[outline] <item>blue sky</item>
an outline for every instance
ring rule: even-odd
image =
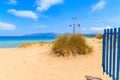
[[[76,24],[76,32],[79,33],[89,34],[90,33],[100,33],[106,28],[120,27],[120,0],[0,0],[0,36],[14,36],[27,34],[34,33],[43,33],[47,32],[64,33],[72,33],[72,27],[69,27],[69,25]],[[77,18],[76,20],[72,20],[72,16],[73,18]],[[77,26],[77,24],[80,24],[80,27]]]

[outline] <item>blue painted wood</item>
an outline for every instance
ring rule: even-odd
[[[119,74],[120,76],[119,70],[120,72],[120,27],[118,30],[118,39],[117,36],[117,30],[118,29],[114,28],[114,32],[113,33],[113,29],[108,30],[110,29],[105,30],[107,29],[104,30],[103,41],[103,49],[102,60],[103,72],[107,72],[105,73],[108,74],[111,78],[112,76],[112,80],[116,80],[120,80],[119,78],[120,78]],[[116,50],[117,47],[117,52]]]
[[[115,74],[116,76],[115,71],[115,64],[116,66],[115,62],[116,56],[115,58],[116,54],[116,36],[117,30],[118,29],[114,28],[114,42],[113,46],[114,44],[113,49],[113,77],[112,75],[113,80],[115,80]]]
[[[117,79],[115,80],[119,80],[119,73],[120,61],[120,27],[118,30],[118,47],[117,60]]]
[[[102,47],[103,46],[102,51],[103,55],[102,53],[102,61],[103,73],[105,72],[105,49],[106,37],[106,29],[104,30],[103,39],[103,43]]]
[[[106,35],[107,39],[106,42],[107,40],[106,45],[106,74],[109,74],[108,63],[108,57],[109,53],[108,55],[109,42],[109,29],[107,29],[107,37]]]
[[[109,64],[109,75],[111,78],[112,74],[112,70],[111,72],[112,68],[112,47],[113,49],[112,42],[112,37],[113,31],[114,30],[110,29],[110,57],[109,61],[110,59]]]

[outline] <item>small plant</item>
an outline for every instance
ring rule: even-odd
[[[42,46],[46,44],[51,44],[48,42],[38,42],[39,46]]]
[[[96,36],[97,39],[102,39],[103,38],[103,34],[99,34],[97,35]]]
[[[31,43],[33,42],[29,43],[25,43],[20,45],[19,48],[25,48],[29,46],[31,46],[36,43]]]
[[[86,42],[85,38],[80,34],[75,34],[73,35],[63,35],[59,37],[58,38],[54,43],[53,46],[53,53],[57,55],[58,56],[65,56],[74,55],[75,56],[79,54],[79,55],[82,54],[87,54],[91,52],[92,52],[92,48],[87,45]]]
[[[48,42],[28,42],[30,43],[25,43],[20,45],[19,48],[24,48],[29,47],[33,45],[38,44],[39,46],[43,46],[44,44],[48,44]]]

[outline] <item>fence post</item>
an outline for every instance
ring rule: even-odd
[[[112,70],[111,72],[112,66],[112,47],[113,49],[112,43],[112,39],[113,33],[113,29],[110,29],[110,57],[109,61],[110,59],[109,64],[109,74],[111,78],[112,74]]]
[[[106,38],[107,36],[106,48],[107,49],[106,52],[106,73],[109,74],[108,63],[108,54],[109,42],[109,29],[107,29],[107,34]]]
[[[102,57],[102,61],[103,71],[103,75],[105,71],[105,50],[106,38],[106,29],[104,30],[103,39],[103,48],[102,52],[103,50],[102,54],[103,52]]]
[[[116,35],[117,31],[115,27],[114,30],[114,39],[113,52],[113,78],[112,76],[113,80],[115,80],[115,75],[116,77],[115,73],[116,75],[115,68],[116,63],[115,65],[116,54],[115,56],[116,52]]]
[[[119,80],[119,73],[120,61],[120,27],[118,30],[118,47],[117,60],[117,80]]]

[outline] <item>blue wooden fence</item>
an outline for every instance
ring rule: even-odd
[[[120,75],[119,77],[120,73],[119,74],[120,70],[120,27],[119,29],[115,28],[113,29],[106,29],[104,30],[103,39],[103,50],[102,54],[103,52],[102,58],[102,62],[103,72],[110,76],[112,79],[113,80],[120,80]]]

